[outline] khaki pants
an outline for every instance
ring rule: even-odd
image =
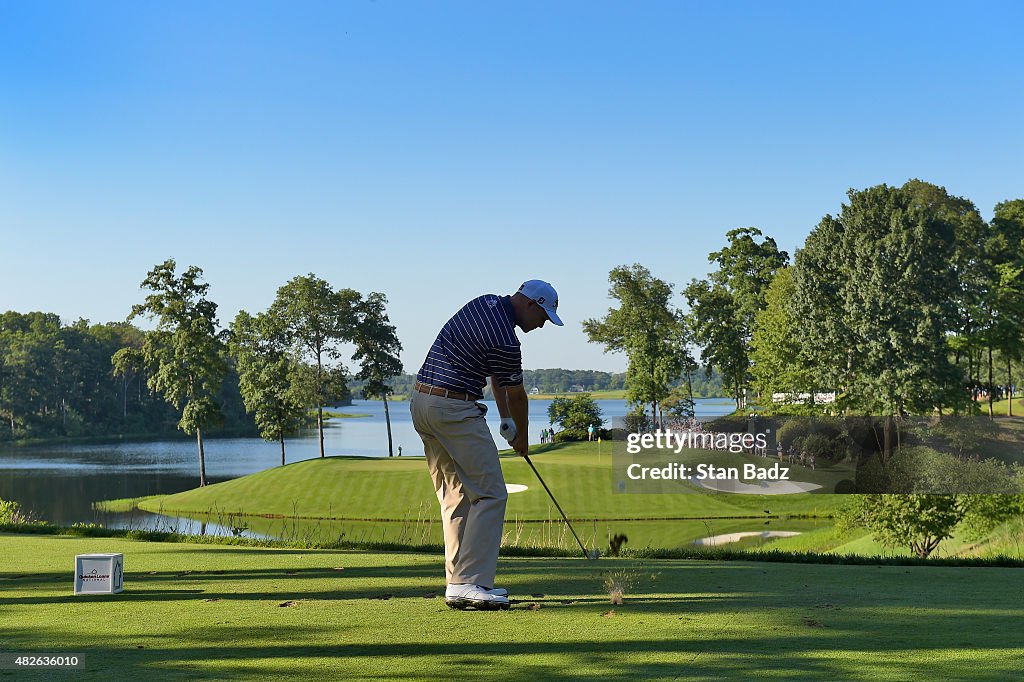
[[[494,442],[485,420],[487,407],[480,403],[430,395],[413,391],[410,407],[414,425],[424,444],[426,459],[440,505],[445,545],[445,567],[448,584],[475,584],[490,588],[494,586],[507,497],[507,491]]]

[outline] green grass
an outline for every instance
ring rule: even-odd
[[[1010,400],[993,401],[993,414],[1000,416],[1008,416]],[[1024,417],[1024,398],[1018,397],[1013,398],[1013,417]],[[979,401],[975,404],[980,408],[980,412],[983,416],[988,414],[988,401]]]
[[[139,508],[154,512],[196,514],[225,513],[358,520],[411,520],[436,507],[436,498],[422,457],[390,458],[329,457],[313,459],[277,467],[237,479],[142,502]],[[616,493],[612,474],[610,444],[604,443],[599,457],[597,443],[576,443],[563,445],[534,447],[531,458],[569,517],[582,523],[588,520],[764,517],[768,515],[794,515],[829,516],[843,501],[842,496],[805,494],[780,496],[734,495],[695,491],[691,494],[660,494],[644,495]],[[501,460],[506,482],[528,485],[529,490],[509,496],[506,519],[541,520],[557,517],[557,512],[526,462],[515,455],[505,455]]]
[[[138,507],[141,503],[160,499],[164,495],[154,495],[132,498],[123,498],[111,500],[106,500],[93,503],[93,508],[97,510],[114,513],[123,512],[129,512]]]
[[[559,397],[570,398],[587,393],[596,400],[626,400],[626,389],[606,389],[604,390],[598,390],[582,392],[546,393],[528,394],[528,398],[532,400],[552,400]]]
[[[324,410],[323,414],[325,419],[337,419],[360,418],[370,417],[372,415],[368,413],[345,413],[328,410]]]
[[[439,557],[426,554],[280,549],[143,542],[112,538],[0,535],[4,561],[0,577],[0,651],[83,653],[86,669],[68,675],[80,680],[313,679],[654,679],[999,680],[1017,679],[1024,648],[1019,627],[1024,611],[1019,569],[819,565],[667,560],[510,558],[500,561],[500,582],[524,600],[504,613],[454,612],[436,596],[444,587]],[[70,594],[74,554],[112,551],[125,553],[126,593],[107,597],[75,597]],[[616,575],[634,583],[621,606],[611,606],[604,583]],[[53,672],[0,671],[0,679],[54,679]]]

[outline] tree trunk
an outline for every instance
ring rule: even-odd
[[[322,408],[318,400],[317,415],[320,455],[321,458],[325,457],[323,424],[323,412]]]
[[[968,366],[967,373],[967,378],[969,387],[971,400],[968,415],[969,416],[974,414],[975,388],[973,384],[973,353],[970,348],[968,348],[967,355]]]
[[[689,410],[691,418],[695,417],[695,402],[693,396],[692,386],[691,375],[689,368],[687,368],[686,376],[687,378],[687,392],[690,410]]]
[[[322,409],[323,395],[321,349],[318,344],[316,349],[317,363],[317,384],[316,388],[317,396],[317,418],[319,439],[320,455],[321,458],[325,457],[324,442],[323,417],[323,411]]]
[[[991,341],[988,346],[988,409],[990,418],[994,418],[994,413],[993,402],[994,396],[993,373],[992,348]]]
[[[282,430],[279,437],[281,452],[281,466],[285,466],[285,442],[283,430]]]
[[[200,474],[200,487],[203,487],[207,484],[205,468],[205,462],[204,445],[200,428],[196,428],[196,432],[199,456]]]
[[[1007,359],[1007,382],[1008,404],[1008,416],[1013,417],[1012,408],[1013,393],[1012,370],[1012,361],[1008,354]]]
[[[892,416],[886,415],[883,419],[883,449],[882,458],[883,466],[887,466],[892,450]]]
[[[383,400],[385,412],[387,430],[388,440],[388,448],[389,457],[393,457],[393,442],[387,397],[386,392],[383,396]]]

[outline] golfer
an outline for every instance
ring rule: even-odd
[[[440,505],[445,546],[446,602],[451,608],[509,609],[507,590],[494,588],[507,496],[507,492],[495,444],[485,420],[487,408],[481,401],[488,377],[501,419],[501,433],[520,456],[528,454],[528,402],[524,387],[520,343],[515,332],[516,325],[526,334],[550,321],[559,327],[563,324],[557,314],[557,294],[549,282],[528,280],[511,296],[483,295],[464,305],[441,329],[418,373],[410,407],[414,425],[423,442],[427,464]]]

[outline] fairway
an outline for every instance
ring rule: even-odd
[[[1019,569],[876,566],[827,566],[773,563],[512,558],[500,561],[499,578],[518,601],[509,612],[455,612],[442,604],[443,578],[439,557],[424,554],[258,548],[144,542],[114,539],[1,535],[0,548],[6,559],[0,578],[0,651],[82,653],[86,669],[59,675],[63,679],[268,679],[281,674],[296,679],[566,679],[589,676],[605,679],[750,679],[893,680],[926,679],[1004,680],[1018,677],[1024,642],[1019,626],[1024,613]],[[126,592],[114,597],[72,597],[72,557],[86,552],[124,552]],[[633,583],[620,606],[611,606],[604,583],[610,573]],[[53,672],[25,673],[5,670],[0,679],[54,679]]]

